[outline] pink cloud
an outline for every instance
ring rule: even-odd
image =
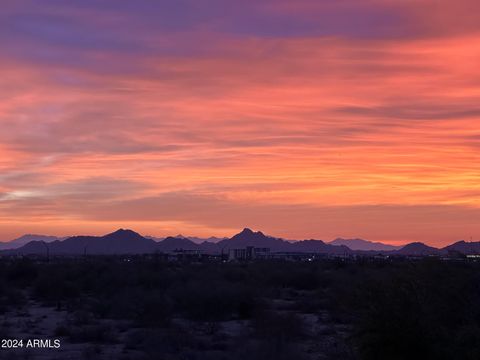
[[[480,204],[478,157],[480,126],[478,61],[480,57],[480,38],[474,25],[476,3],[461,1],[456,9],[447,4],[422,6],[418,2],[368,1],[365,6],[401,7],[406,23],[418,36],[363,38],[344,36],[240,36],[208,29],[195,34],[187,31],[158,38],[162,46],[204,40],[206,49],[201,55],[152,51],[133,53],[108,49],[88,49],[82,52],[84,63],[38,61],[6,52],[0,56],[0,64],[7,74],[0,79],[0,235],[25,231],[14,219],[20,217],[40,228],[55,232],[85,228],[99,231],[112,224],[126,222],[154,233],[181,226],[218,235],[248,222],[277,235],[327,238],[342,234],[384,240],[417,239],[433,243],[466,236],[480,236],[474,216]],[[192,199],[210,199],[206,217],[194,216],[200,208],[191,213],[184,207],[170,218],[162,202],[167,194],[189,193]],[[296,4],[297,12],[338,11],[353,4],[347,0],[335,6],[310,2]],[[288,1],[262,11],[288,12]],[[106,197],[96,197],[99,189],[111,188]],[[147,214],[144,221],[127,213]],[[319,213],[332,223],[317,221]],[[268,211],[282,220],[268,219]],[[448,222],[448,230],[434,225]],[[302,218],[292,219],[297,208]],[[146,42],[155,43],[155,33]],[[115,208],[126,203],[125,210]]]

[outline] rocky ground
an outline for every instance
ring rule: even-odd
[[[125,321],[96,319],[90,314],[81,311],[73,312],[42,305],[31,300],[21,307],[4,313],[0,318],[0,334],[2,339],[23,340],[23,347],[8,348],[8,342],[0,351],[0,359],[10,360],[21,359],[46,360],[121,359],[126,360],[151,359],[235,359],[248,355],[254,359],[260,358],[277,346],[286,346],[278,342],[288,342],[290,346],[286,347],[285,359],[330,359],[348,355],[348,348],[344,342],[349,330],[348,326],[332,323],[327,313],[319,314],[296,314],[289,309],[291,302],[285,299],[277,299],[273,305],[274,310],[269,314],[274,317],[265,324],[254,324],[246,320],[235,320],[219,322],[194,322],[175,317],[167,328],[137,328]],[[291,338],[280,328],[286,324],[279,323],[279,328],[275,328],[275,318],[292,323],[298,333]],[[49,340],[52,348],[35,348],[27,347],[27,341],[36,339]],[[54,339],[61,343],[58,348],[54,348]]]

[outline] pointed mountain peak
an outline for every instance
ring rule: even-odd
[[[433,248],[421,242],[413,242],[406,244],[403,248],[402,246],[401,250],[410,249],[426,249]]]
[[[250,228],[244,228],[240,234],[249,235],[250,235],[254,233]]]
[[[132,230],[120,228],[120,229],[117,230],[112,233],[113,234],[118,234],[130,232],[134,232]]]
[[[267,236],[261,231],[253,231],[252,229],[248,228],[244,228],[240,234],[246,235],[250,235]]]
[[[261,232],[259,231],[255,232],[252,230],[248,228],[245,228],[239,233],[233,236],[232,239],[239,239],[237,238],[246,239],[253,239],[253,238],[257,239],[261,238],[265,238],[268,236],[266,236]]]
[[[432,254],[432,255],[441,253],[441,250],[427,245],[421,242],[413,242],[406,245],[396,252],[397,254],[410,255],[427,255]]]
[[[122,229],[119,229],[114,232],[108,234],[102,237],[109,238],[125,237],[132,238],[137,238],[142,237],[141,235],[134,231],[129,229],[125,229],[121,228]]]
[[[218,243],[222,246],[229,248],[242,248],[248,246],[263,247],[267,247],[272,249],[281,247],[285,245],[283,240],[264,235],[263,233],[259,231],[256,232],[246,227],[243,231],[235,235],[231,238],[222,240]]]
[[[157,243],[157,248],[163,251],[171,251],[176,249],[191,250],[197,250],[199,247],[199,245],[193,242],[189,239],[184,237],[174,237],[171,236],[167,237],[163,240]]]

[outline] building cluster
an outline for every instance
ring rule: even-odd
[[[270,248],[259,248],[252,246],[247,246],[246,248],[230,249],[228,255],[228,261],[242,260],[246,260],[265,259],[270,258]]]

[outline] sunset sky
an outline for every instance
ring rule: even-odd
[[[59,235],[108,233],[122,226],[149,235],[231,236],[245,226],[290,239],[356,237],[395,244],[418,240],[438,246],[462,239],[480,240],[480,2],[476,0],[167,0],[42,0],[2,0],[0,20],[0,240],[9,240],[27,232]]]

